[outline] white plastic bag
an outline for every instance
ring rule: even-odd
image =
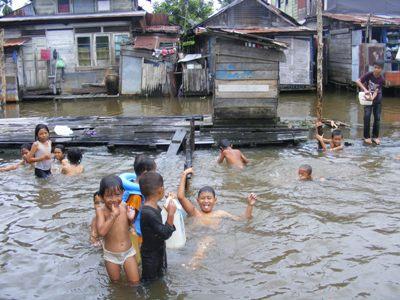
[[[174,202],[177,208],[177,209],[174,216],[174,225],[176,229],[172,235],[166,242],[166,247],[172,249],[176,249],[184,247],[186,243],[186,237],[184,221],[183,214],[183,208],[177,199],[173,199]],[[167,219],[168,214],[165,208],[163,207],[161,214],[163,223],[165,223]],[[168,199],[166,200],[168,201],[172,201]],[[167,207],[168,202],[167,201],[166,205]]]
[[[62,136],[70,136],[74,133],[73,132],[68,126],[61,125],[57,125],[54,127],[54,131],[57,135]]]

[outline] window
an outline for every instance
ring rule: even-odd
[[[74,13],[78,13],[76,14],[83,13],[91,13],[95,11],[95,4],[94,0],[74,0],[73,3]]]
[[[173,48],[175,45],[175,43],[171,42],[161,42],[159,43],[159,47],[160,49],[167,48]]]
[[[281,0],[277,0],[277,8],[281,8]]]
[[[109,63],[110,61],[109,39],[109,36],[97,36],[95,37],[96,51],[96,59],[97,65],[104,65]]]
[[[70,5],[69,0],[58,0],[58,13],[69,13],[70,11]]]
[[[78,59],[78,65],[81,66],[91,66],[91,40],[90,36],[79,36],[81,37],[77,37]]]
[[[97,3],[97,7],[99,12],[104,11],[110,11],[110,0],[98,0]]]
[[[115,60],[118,61],[120,56],[121,49],[121,45],[123,45],[129,42],[130,42],[129,34],[115,34],[114,37],[114,42],[115,56]]]

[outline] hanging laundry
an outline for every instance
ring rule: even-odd
[[[50,61],[51,53],[50,49],[41,49],[40,52],[41,56],[41,60]]]

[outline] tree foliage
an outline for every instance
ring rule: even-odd
[[[191,27],[199,23],[205,19],[212,14],[213,10],[213,0],[166,0],[161,2],[156,2],[154,5],[154,13],[163,13],[168,15],[170,23],[180,25],[185,31]]]
[[[0,4],[1,10],[2,15],[5,16],[13,12],[12,8],[11,7],[11,0],[0,0]]]
[[[218,4],[219,3],[221,7],[223,7],[233,2],[235,0],[218,0]]]

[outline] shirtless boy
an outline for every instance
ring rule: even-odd
[[[244,156],[240,150],[234,149],[232,148],[232,144],[227,140],[225,139],[220,142],[219,148],[220,146],[220,152],[217,163],[221,163],[225,160],[224,159],[227,161],[228,165],[236,167],[242,169],[245,165],[249,163],[249,160]]]
[[[134,218],[134,210],[127,208],[125,203],[122,203],[123,188],[121,179],[117,176],[111,175],[103,178],[100,183],[99,196],[103,199],[105,206],[96,207],[96,213],[97,231],[100,236],[104,237],[103,247],[105,264],[108,275],[112,281],[118,281],[120,278],[121,265],[124,268],[128,281],[132,283],[139,283],[139,273],[137,263],[135,257],[136,253],[132,245],[129,234],[129,228],[131,223]]]

